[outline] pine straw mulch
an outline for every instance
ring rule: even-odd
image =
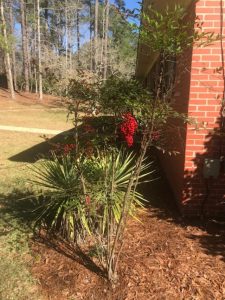
[[[37,278],[45,299],[60,300],[136,300],[164,299],[169,300],[179,299],[214,300],[225,299],[225,225],[220,226],[212,221],[205,224],[186,223],[178,217],[169,216],[158,209],[151,208],[141,216],[142,224],[131,219],[125,240],[119,273],[119,280],[117,285],[113,288],[109,285],[101,272],[91,260],[81,251],[76,252],[68,246],[53,240],[47,240],[43,237],[33,242],[32,248],[36,259],[32,268],[33,275]]]

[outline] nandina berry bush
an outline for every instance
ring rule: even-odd
[[[134,141],[134,136],[136,131],[138,127],[138,124],[134,116],[130,113],[127,113],[122,115],[123,119],[123,121],[120,125],[120,130],[124,137],[127,143],[128,147],[130,147],[133,145]]]
[[[144,197],[138,192],[138,187],[152,172],[152,165],[146,159],[146,155],[149,148],[154,147],[172,154],[178,151],[168,146],[177,126],[173,126],[171,120],[183,124],[189,121],[187,117],[174,109],[173,91],[176,79],[172,80],[168,87],[166,63],[170,60],[176,61],[177,55],[181,55],[184,50],[191,48],[197,40],[202,47],[204,38],[206,44],[213,40],[213,35],[200,32],[201,28],[193,32],[192,24],[186,24],[182,21],[185,16],[185,11],[181,6],[176,6],[172,9],[167,9],[163,14],[151,8],[141,27],[141,42],[146,43],[153,52],[158,52],[160,60],[159,67],[159,72],[155,75],[153,89],[146,88],[139,82],[132,78],[125,78],[113,75],[105,81],[94,78],[73,79],[64,91],[68,103],[69,115],[73,115],[74,129],[69,141],[62,148],[60,155],[53,154],[53,158],[35,170],[37,177],[36,183],[46,188],[46,201],[40,209],[40,213],[36,224],[45,225],[47,230],[56,232],[71,242],[79,243],[80,241],[94,249],[100,265],[106,271],[108,278],[111,282],[116,282],[118,266],[123,244],[123,238],[129,217],[136,217],[136,209],[144,206]],[[91,124],[90,120],[97,121],[95,125]]]
[[[73,102],[71,98],[69,110],[74,118],[74,129],[64,143],[55,145],[52,152],[52,158],[43,162],[35,171],[37,177],[35,183],[45,188],[45,200],[39,208],[39,217],[36,222],[37,226],[44,226],[48,232],[55,232],[72,243],[87,245],[90,251],[95,253],[100,266],[106,271],[109,281],[115,281],[117,277],[117,268],[121,251],[118,244],[121,240],[127,219],[131,217],[136,217],[137,211],[144,208],[145,200],[137,188],[141,183],[149,180],[149,176],[153,176],[154,170],[150,159],[146,159],[143,153],[143,146],[146,139],[153,146],[159,146],[163,128],[166,118],[172,116],[171,110],[167,113],[165,109],[161,118],[162,106],[158,106],[154,124],[149,136],[147,116],[151,116],[153,101],[149,92],[142,87],[135,90],[135,94],[125,95],[133,100],[126,101],[123,89],[121,98],[125,101],[123,107],[120,102],[120,108],[113,112],[113,100],[109,101],[111,108],[105,111],[102,100],[96,104],[100,115],[90,114],[90,106],[94,104],[92,100],[90,105],[85,98],[84,104],[79,98],[79,106],[85,105],[87,109],[85,117],[81,118],[76,99],[73,109],[71,106]],[[98,96],[99,100],[104,90],[104,101],[107,101],[107,97],[112,97],[112,93],[109,92],[116,83],[116,97],[120,98],[118,86],[124,86],[129,80],[125,78],[115,78],[110,77],[106,82],[99,84]],[[131,79],[128,86],[141,86],[136,80]],[[82,115],[86,108],[82,107]]]

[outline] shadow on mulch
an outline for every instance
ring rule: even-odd
[[[165,220],[168,222],[173,223],[187,229],[187,235],[186,235],[189,239],[197,241],[206,254],[215,256],[219,256],[225,262],[225,219],[208,218],[194,217],[196,218],[186,218],[181,216],[179,209],[175,200],[173,194],[165,177],[161,176],[158,180],[152,182],[150,186],[145,184],[143,188],[145,196],[149,201],[148,205],[151,210],[153,216],[157,217],[160,220]],[[196,234],[189,233],[188,229],[192,227],[197,229]]]
[[[53,236],[47,234],[43,232],[40,232],[39,235],[35,235],[34,237],[34,241],[42,244],[46,246],[50,249],[52,249],[62,255],[83,266],[92,272],[105,279],[107,279],[107,276],[105,270],[102,270],[78,245],[74,245],[74,246],[64,240],[63,240],[56,236],[51,235]]]

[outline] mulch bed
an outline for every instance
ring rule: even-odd
[[[35,259],[32,268],[33,276],[37,278],[44,296],[48,299],[63,300],[69,299],[80,300],[136,300],[163,299],[167,300],[182,299],[194,299],[198,300],[225,299],[225,226],[211,222],[203,224],[186,223],[178,217],[169,216],[159,209],[149,208],[141,217],[142,223],[130,220],[125,240],[119,273],[118,284],[112,288],[93,263],[87,258],[83,252],[77,252],[63,244],[41,238],[33,242],[32,248]]]

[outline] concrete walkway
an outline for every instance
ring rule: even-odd
[[[37,128],[30,128],[24,127],[10,126],[0,125],[0,130],[11,131],[17,132],[34,133],[43,134],[56,135],[61,133],[64,131],[56,130],[45,129]]]

